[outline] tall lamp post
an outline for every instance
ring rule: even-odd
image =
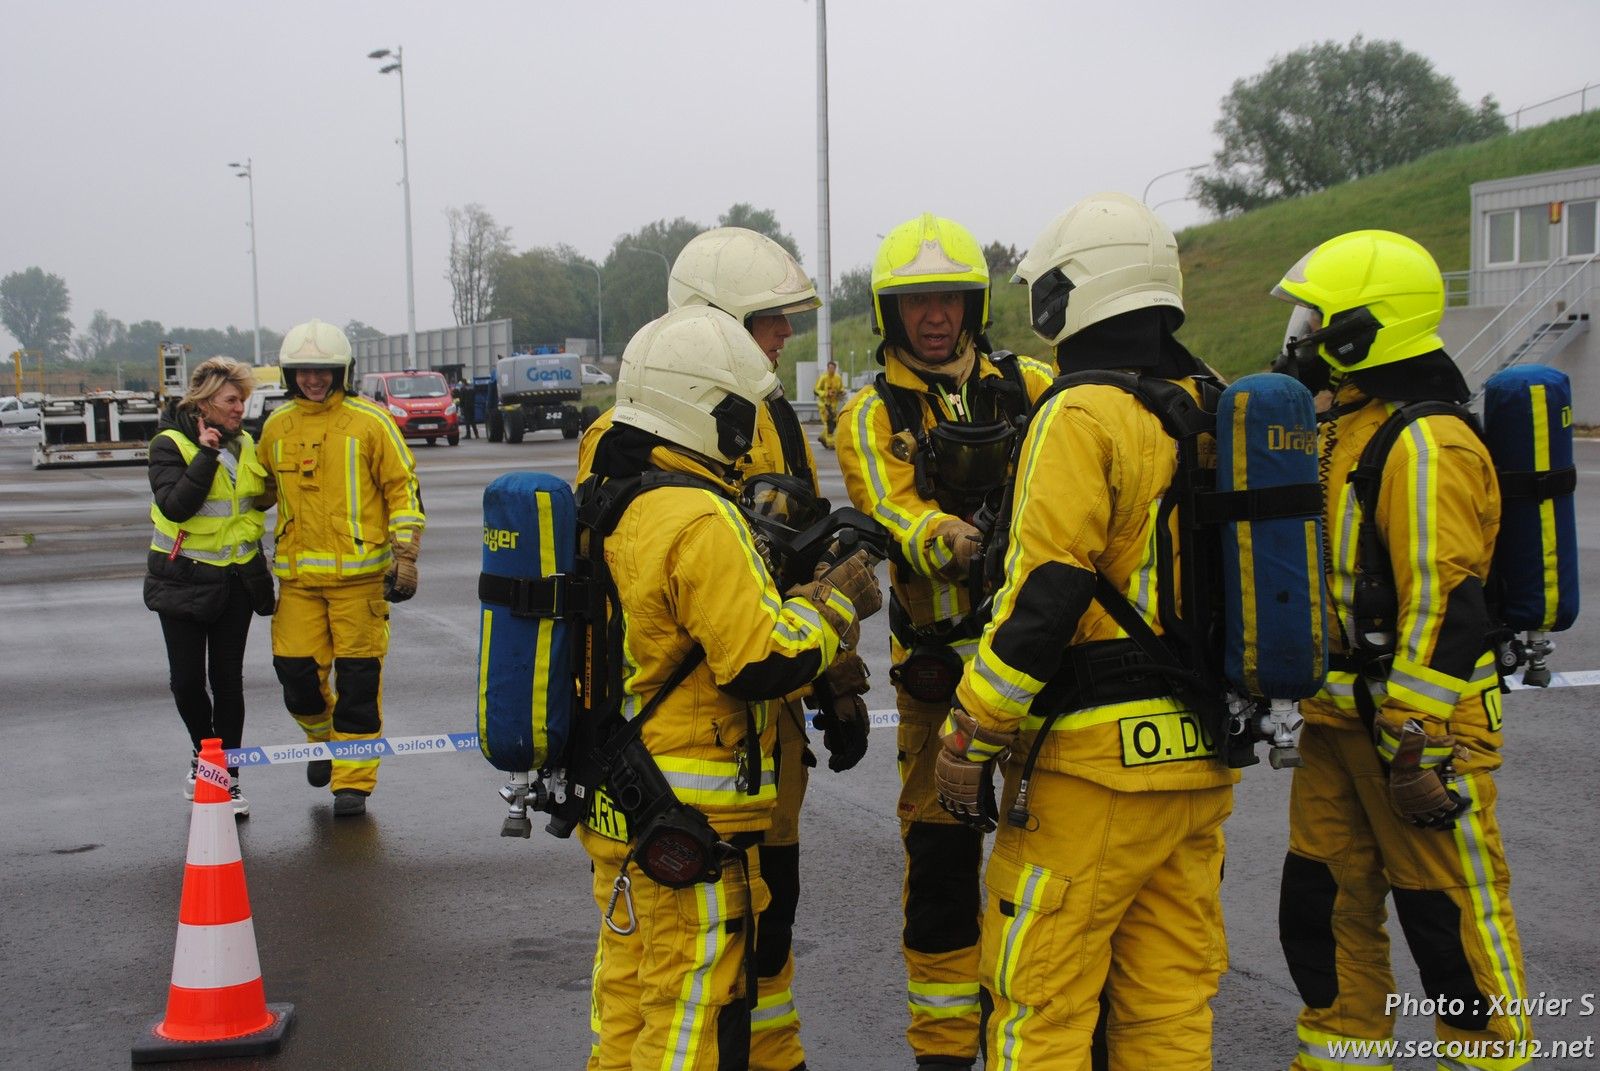
[[[587,268],[595,273],[597,281],[597,357],[604,357],[603,340],[603,285],[601,271],[597,266],[587,261],[574,260],[569,263]]]
[[[668,279],[670,280],[671,264],[664,254],[656,250],[643,247],[629,246],[621,246],[623,250],[647,254],[654,256],[661,260],[666,271]]]
[[[392,60],[379,67],[379,74],[397,73],[399,77],[401,114],[401,135],[399,141],[402,151],[402,183],[404,194],[405,220],[407,301],[408,307],[408,364],[417,360],[413,265],[411,208],[409,176],[403,64],[403,48],[397,46],[392,52],[388,49],[377,49],[368,54],[370,59],[382,61],[392,56]]]
[[[251,237],[250,253],[252,269],[252,282],[254,329],[254,364],[259,367],[262,363],[260,329],[256,229],[253,204],[253,159],[247,156],[245,163],[230,162],[227,166],[234,169],[236,177],[247,177],[250,211],[249,226]]]
[[[832,360],[831,319],[831,259],[827,71],[827,42],[825,0],[816,0],[817,26],[817,175],[818,197],[818,275],[816,283],[823,302],[818,310],[816,366],[818,375],[824,372],[828,362]]]
[[[1149,191],[1157,181],[1163,178],[1175,175],[1190,173],[1208,167],[1208,163],[1197,164],[1164,172],[1153,177],[1147,184],[1140,199],[1144,203],[1148,204]]]

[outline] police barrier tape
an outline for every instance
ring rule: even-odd
[[[479,736],[475,731],[313,743],[308,742],[230,749],[223,752],[229,767],[260,766],[303,763],[316,760],[366,760],[386,757],[451,754],[479,751]],[[1600,669],[1552,674],[1550,688],[1600,686]],[[899,726],[899,711],[892,709],[868,710],[871,728],[890,728]],[[1510,678],[1507,683],[1514,690],[1542,690]],[[222,787],[227,787],[225,772]]]
[[[398,737],[382,737],[370,739],[320,742],[303,742],[275,745],[243,747],[224,751],[226,764],[231,767],[248,767],[304,763],[319,760],[365,760],[388,757],[479,752],[479,736],[474,731]],[[892,710],[868,711],[872,727],[896,726],[899,721],[898,711]],[[220,787],[228,787],[225,770]]]

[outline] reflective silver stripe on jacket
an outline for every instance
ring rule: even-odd
[[[253,540],[212,551],[195,549],[185,544],[178,551],[178,555],[198,561],[225,564],[245,557],[258,551],[260,547],[259,541]],[[175,545],[175,539],[167,535],[158,528],[154,530],[151,542],[151,549],[170,553]]]

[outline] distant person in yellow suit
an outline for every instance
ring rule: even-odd
[[[818,377],[814,385],[814,390],[823,426],[820,442],[827,449],[834,449],[834,437],[838,416],[845,402],[846,390],[834,361],[828,361],[825,373]]]
[[[389,636],[389,603],[411,598],[417,588],[417,558],[424,522],[413,457],[387,410],[351,392],[353,361],[349,340],[337,326],[314,320],[294,327],[283,340],[279,362],[291,401],[273,412],[263,428],[257,456],[276,482],[278,501],[273,569],[280,582],[279,604],[273,622],[274,665],[289,709],[310,741],[371,741],[382,734],[381,673]],[[313,787],[332,786],[335,816],[362,815],[377,779],[378,758],[355,748],[349,757],[310,762],[306,774]]]

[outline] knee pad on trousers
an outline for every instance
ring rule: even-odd
[[[1391,888],[1396,910],[1407,943],[1418,967],[1424,990],[1429,996],[1441,998],[1444,1005],[1457,1000],[1465,1010],[1460,1014],[1440,1014],[1441,1021],[1459,1030],[1480,1031],[1487,1027],[1490,1002],[1480,991],[1461,942],[1459,906],[1444,892]]]
[[[1279,923],[1280,942],[1292,977],[1303,1001],[1310,1008],[1331,1008],[1339,993],[1332,919],[1338,886],[1327,864],[1290,852],[1286,856],[1280,888]]]
[[[314,658],[274,656],[273,661],[275,670],[283,688],[286,708],[292,715],[309,716],[320,714],[326,709],[319,678],[318,666]]]
[[[755,950],[758,977],[773,978],[781,972],[791,950],[793,925],[796,913],[799,893],[799,845],[771,846],[762,844],[759,849],[761,875],[769,889],[770,899],[768,906],[760,915]]]
[[[338,693],[333,716],[334,729],[342,733],[376,733],[382,728],[378,702],[382,660],[375,658],[335,658],[334,663]]]
[[[908,950],[932,954],[949,952],[977,945],[979,938],[979,879],[982,839],[978,831],[954,824],[912,823],[904,839],[909,861],[903,942]]]
[[[720,1009],[717,1016],[718,1071],[747,1071],[750,1058],[750,998],[735,999]]]

